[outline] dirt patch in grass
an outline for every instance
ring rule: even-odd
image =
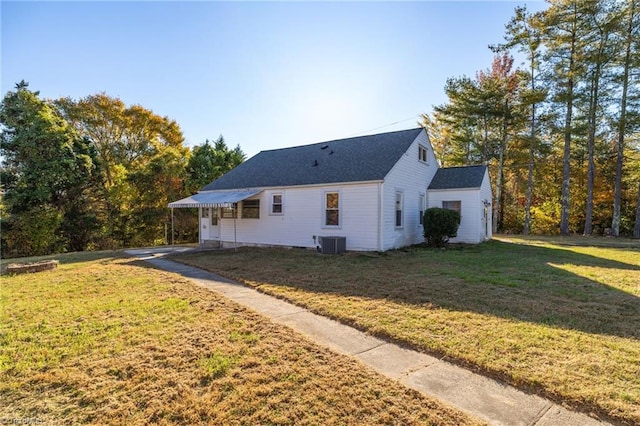
[[[304,250],[268,249],[206,252],[177,256],[178,260],[224,275],[380,336],[441,356],[578,409],[632,424],[640,424],[640,249],[555,244],[552,240],[497,241],[451,250],[428,250],[417,248],[385,253],[349,253],[343,256],[327,256]]]
[[[153,269],[138,261],[117,257],[88,255],[87,260],[62,263],[59,269],[46,275],[2,277],[0,292],[0,411],[2,420],[34,419],[44,424],[439,424],[445,425],[474,424],[478,422],[379,375],[351,358],[330,352],[226,299],[174,275]]]

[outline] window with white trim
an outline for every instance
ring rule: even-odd
[[[428,163],[428,153],[427,148],[422,145],[418,145],[418,157],[419,161],[426,163]]]
[[[208,207],[205,207],[201,208],[201,216],[203,219],[208,218],[209,218],[209,209]]]
[[[324,226],[340,226],[340,219],[339,192],[326,192],[324,205],[325,215]]]
[[[272,215],[280,215],[284,214],[283,205],[283,195],[280,193],[275,193],[271,195],[271,209],[270,211]]]
[[[443,201],[442,204],[442,208],[456,211],[461,214],[461,201]]]
[[[420,194],[419,199],[419,225],[423,225],[424,223],[424,214],[426,207],[426,199],[425,194]]]
[[[260,219],[260,199],[247,199],[242,202],[242,219]]]
[[[399,191],[396,192],[395,203],[395,227],[399,228],[403,226],[403,192]]]

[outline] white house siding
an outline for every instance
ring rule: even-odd
[[[484,205],[483,200],[491,200],[490,194],[486,199],[482,189],[465,189],[429,190],[429,207],[443,207],[443,201],[461,201],[461,221],[456,238],[452,238],[450,241],[456,243],[478,243],[485,240],[484,211]],[[491,224],[491,208],[488,208],[489,222]],[[489,225],[489,233],[488,237],[490,238],[491,226]],[[485,177],[484,182],[488,182],[488,178]]]
[[[439,167],[426,132],[422,131],[408,150],[396,164],[384,179],[383,192],[382,251],[419,243],[424,241],[422,224],[420,226],[419,214],[420,208],[419,204],[421,193],[426,197],[427,187]],[[401,228],[395,227],[395,206],[396,194],[399,190],[403,193],[403,210],[404,222]],[[428,161],[424,163],[418,159],[418,144],[426,147],[428,151]]]
[[[377,250],[378,208],[378,182],[366,183],[300,187],[274,188],[267,189],[250,199],[260,199],[260,219],[241,219],[241,210],[235,225],[235,237],[234,235],[234,219],[226,218],[219,220],[223,245],[233,245],[235,240],[240,245],[275,245],[313,248],[317,246],[317,236],[346,236],[346,250]],[[323,221],[325,213],[324,206],[325,192],[339,192],[340,227],[323,227]],[[270,215],[271,195],[275,193],[283,195],[283,215]]]

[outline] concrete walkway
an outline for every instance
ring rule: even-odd
[[[518,390],[423,353],[405,349],[384,341],[325,317],[314,314],[302,308],[200,269],[161,258],[172,249],[139,249],[126,252],[162,269],[182,275],[197,284],[219,293],[270,318],[273,322],[285,325],[307,337],[318,344],[329,348],[339,353],[353,356],[382,374],[424,394],[444,402],[493,425],[534,425],[539,426],[562,425],[575,425],[586,426],[607,424],[580,413],[570,411],[548,400]],[[183,251],[188,249],[179,248],[175,250]]]

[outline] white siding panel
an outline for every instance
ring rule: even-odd
[[[385,178],[383,186],[383,215],[382,246],[383,250],[388,250],[419,243],[424,241],[422,226],[419,219],[420,204],[420,194],[426,194],[426,188],[439,168],[426,132],[422,131],[411,146]],[[397,191],[402,191],[404,204],[403,209],[404,223],[402,228],[396,228],[395,223],[395,203]],[[426,163],[419,161],[418,154],[418,144],[427,147],[429,159]]]
[[[461,201],[461,222],[457,233],[457,237],[450,240],[451,242],[470,243],[478,243],[484,240],[484,229],[482,225],[484,211],[483,213],[484,206],[480,199],[480,190],[476,189],[469,189],[465,190],[433,190],[429,191],[429,201],[428,207],[438,207],[442,208],[442,201]]]
[[[377,250],[378,202],[378,183],[362,183],[358,184],[305,187],[276,188],[264,191],[251,199],[260,199],[260,219],[236,219],[234,236],[234,219],[221,219],[221,240],[227,245],[232,245],[236,239],[239,245],[276,245],[313,248],[317,246],[317,236],[346,236],[347,250]],[[324,227],[324,194],[328,191],[340,192],[340,227]],[[284,215],[272,215],[268,213],[272,193],[282,193]]]

